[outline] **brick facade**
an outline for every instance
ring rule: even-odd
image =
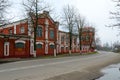
[[[30,25],[30,20],[28,19],[21,20],[4,26],[0,27],[0,58],[20,57],[24,57],[41,56],[50,55],[54,55],[55,51],[58,54],[64,53],[68,53],[69,51],[69,36],[67,32],[60,31],[58,30],[59,26],[59,23],[54,21],[50,16],[48,12],[44,11],[43,13],[39,15],[37,30],[38,30],[36,34],[36,53],[34,53],[34,36],[33,27],[34,26]],[[79,48],[79,40],[77,36],[75,35],[74,34],[72,41],[72,53],[76,53],[80,51]],[[87,42],[82,41],[82,45],[88,45]],[[83,35],[86,36],[86,35],[83,31]],[[94,41],[91,38],[90,42]],[[89,33],[89,34],[93,36],[92,33]],[[84,48],[83,49],[84,51]]]

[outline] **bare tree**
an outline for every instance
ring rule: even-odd
[[[77,16],[76,14],[75,22],[77,26],[79,39],[79,44],[80,52],[81,54],[82,46],[82,30],[85,25],[86,25],[86,21],[84,17],[82,17],[79,13]]]
[[[50,12],[50,6],[47,4],[42,0],[26,0],[28,1],[23,1],[23,4],[21,5],[23,5],[26,12],[27,13],[30,20],[33,28],[34,28],[33,31],[34,29],[33,33],[34,31],[34,51],[36,54],[36,35],[38,23],[38,18],[40,17],[38,17],[41,12],[45,10],[49,10]]]
[[[110,11],[110,16],[111,14],[110,19],[114,20],[112,21],[114,22],[106,26],[109,27],[115,27],[120,29],[120,0],[111,0],[115,3],[115,7],[114,11]]]
[[[92,26],[91,28],[87,30],[87,36],[86,37],[88,41],[89,49],[92,49],[93,47],[93,43],[95,47],[95,30]]]
[[[8,0],[0,0],[0,25],[3,25],[4,24],[6,20],[5,21],[5,16],[4,16],[7,11],[5,10],[9,7],[7,6],[11,6],[10,5]]]
[[[95,41],[95,45],[96,49],[101,50],[101,41],[99,37],[96,37]]]
[[[69,36],[69,54],[71,54],[72,46],[72,41],[73,29],[75,22],[75,17],[76,9],[72,6],[68,5],[63,8],[63,13],[62,17],[63,21],[62,23],[66,28],[68,30]]]

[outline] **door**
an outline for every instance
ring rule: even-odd
[[[9,56],[9,42],[5,42],[4,45],[4,56]]]

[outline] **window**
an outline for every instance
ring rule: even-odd
[[[50,38],[53,39],[54,37],[54,30],[50,30]]]
[[[83,40],[84,42],[85,38],[84,36],[83,36],[81,36],[81,40]]]
[[[55,46],[54,45],[50,45],[50,48],[53,49],[54,49]]]
[[[61,42],[64,42],[64,36],[61,37]]]
[[[64,47],[61,47],[61,50],[64,50]]]
[[[69,50],[68,46],[67,48],[66,46],[66,50]]]
[[[37,48],[41,49],[42,48],[42,44],[37,44],[36,47]]]
[[[69,42],[69,37],[67,35],[66,40],[66,44],[70,43]]]
[[[12,34],[12,29],[9,29],[9,34]]]
[[[90,37],[88,36],[86,36],[86,41],[89,41]]]
[[[23,27],[20,28],[20,33],[25,33],[25,28]]]
[[[77,40],[77,38],[74,38],[74,44],[76,44]]]
[[[24,48],[25,46],[25,44],[20,42],[18,43],[16,43],[15,46],[17,48]]]
[[[37,37],[42,37],[42,27],[37,27],[37,29],[36,33]]]

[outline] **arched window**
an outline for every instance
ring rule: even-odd
[[[42,48],[42,44],[36,44],[36,48],[42,49],[40,48]]]
[[[21,28],[20,26],[20,33],[25,33],[25,29],[23,25]]]
[[[51,44],[50,47],[52,49],[56,48],[55,47],[55,46]]]
[[[16,40],[18,41],[15,41],[15,48],[25,48],[25,41],[20,40]]]
[[[54,30],[50,30],[50,38],[53,39],[54,39]]]
[[[86,41],[89,41],[90,39],[89,35],[86,36]]]
[[[15,47],[18,48],[25,48],[25,44],[20,42],[19,42],[15,44]]]
[[[49,43],[50,48],[52,49],[56,48],[55,47],[54,43]]]
[[[42,27],[38,26],[37,29],[36,33],[37,37],[42,37]]]
[[[42,48],[43,44],[42,42],[36,42],[36,48],[41,49]]]

